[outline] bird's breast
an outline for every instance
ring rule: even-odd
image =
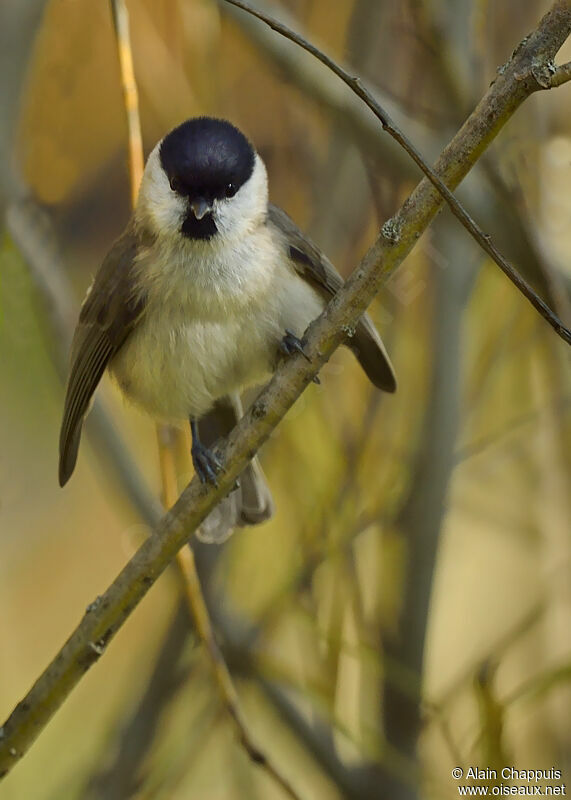
[[[200,417],[220,397],[241,386],[263,381],[271,370],[272,322],[264,322],[264,309],[269,291],[272,265],[264,261],[255,242],[250,251],[254,256],[254,262],[247,261],[235,246],[229,253],[196,243],[191,246],[150,253],[137,264],[138,291],[146,296],[146,306],[139,322],[113,361],[111,371],[127,397],[155,417],[168,420],[184,419],[189,416]]]
[[[201,416],[220,398],[233,391],[261,383],[268,378],[276,364],[279,343],[288,328],[301,337],[309,323],[321,310],[323,302],[309,286],[288,265],[275,260],[272,249],[265,248],[264,237],[250,242],[246,254],[236,246],[229,252],[214,253],[206,247],[192,247],[192,259],[175,252],[138,264],[140,290],[146,293],[147,303],[140,320],[111,364],[111,371],[126,395],[155,418],[175,420]]]

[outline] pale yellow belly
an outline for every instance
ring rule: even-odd
[[[228,394],[267,381],[278,361],[280,342],[288,328],[301,338],[309,323],[322,311],[323,299],[293,273],[286,272],[276,279],[273,288],[258,306],[233,312],[220,308],[220,319],[197,318],[201,310],[195,303],[192,313],[177,305],[169,310],[163,306],[155,306],[140,321],[110,365],[111,372],[128,398],[155,418],[174,421],[201,416],[209,410],[215,401]]]
[[[112,362],[110,370],[126,396],[138,406],[155,418],[171,421],[203,416],[215,401],[233,391],[261,383],[268,379],[275,365],[280,336],[276,333],[275,341],[245,330],[245,326],[229,322],[209,323],[193,323],[162,333],[147,323],[135,331]]]

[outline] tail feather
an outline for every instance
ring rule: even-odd
[[[239,477],[239,486],[218,504],[203,522],[197,535],[203,541],[219,543],[228,538],[236,527],[259,524],[271,518],[275,509],[271,493],[257,458],[253,458]],[[199,432],[202,443],[211,448],[219,438],[227,436],[243,413],[242,405],[238,393],[217,402],[212,410],[199,421]]]
[[[379,335],[369,316],[365,314],[358,323],[356,331],[349,345],[369,379],[377,388],[393,394],[397,388],[397,384],[395,372],[387,352]]]

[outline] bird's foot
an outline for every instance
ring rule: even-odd
[[[219,457],[199,441],[194,441],[191,450],[191,455],[194,468],[202,484],[208,482],[217,486],[217,475],[222,471],[223,467],[222,462]]]
[[[304,340],[299,338],[290,330],[286,329],[286,332],[280,343],[279,350],[285,357],[289,357],[296,353],[300,353],[308,362],[312,360],[310,358],[304,350]],[[319,378],[316,374],[313,379],[313,383],[320,384]]]
[[[285,356],[291,356],[296,353],[301,353],[307,361],[311,361],[304,349],[304,341],[298,337],[291,331],[286,329],[286,332],[280,343],[279,350]]]

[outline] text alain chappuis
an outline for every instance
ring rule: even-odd
[[[452,768],[451,775],[455,780],[480,781],[480,786],[470,786],[466,785],[458,786],[458,792],[462,795],[479,795],[483,796],[516,795],[555,796],[566,796],[566,785],[560,782],[563,772],[555,767],[548,769],[519,770],[514,767],[504,767],[500,770],[490,768],[470,767],[466,769],[459,767]],[[496,784],[490,789],[489,783],[499,781],[519,781],[521,785]],[[543,789],[538,783],[544,783]],[[549,780],[550,785],[544,785]]]

